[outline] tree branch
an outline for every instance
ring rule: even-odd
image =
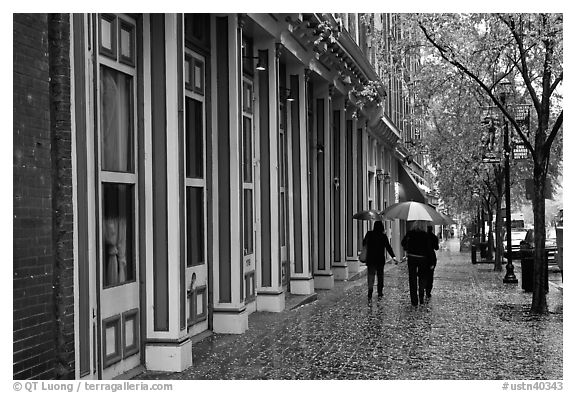
[[[552,94],[558,85],[559,83],[563,81],[563,71],[555,80],[552,84],[550,88],[550,95],[552,95]]]
[[[446,54],[449,50],[441,46],[431,35],[421,21],[418,21],[418,25],[423,32],[426,38],[439,52],[441,57],[446,61],[463,72],[480,86],[487,94],[513,126],[529,151],[533,156],[535,153],[534,148],[515,120],[499,100],[494,95],[491,88],[490,88],[464,65],[453,57],[449,58]],[[522,62],[525,62],[524,57]]]
[[[520,54],[521,65],[518,69],[525,83],[529,93],[534,103],[536,109],[540,114],[541,110],[541,103],[533,86],[530,78],[528,74],[528,68],[526,60],[526,54],[527,52],[525,48],[522,40],[515,28],[515,24],[512,18],[506,19],[503,15],[499,14],[498,16],[500,19],[509,29],[514,38]]]
[[[563,109],[560,114],[556,120],[550,133],[548,136],[544,145],[545,152],[548,153],[551,148],[551,146],[553,142],[563,123]]]

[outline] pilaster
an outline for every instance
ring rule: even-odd
[[[330,92],[334,85],[326,83],[315,85],[314,100],[315,115],[314,134],[317,141],[316,157],[313,157],[315,168],[312,172],[317,176],[313,181],[316,187],[315,196],[316,209],[315,213],[317,256],[314,261],[314,280],[316,288],[331,289],[334,285],[334,275],[331,269],[332,250],[331,221],[331,189],[332,185],[331,166],[332,146],[330,128],[331,130],[331,97]]]
[[[166,198],[167,262],[167,287],[159,289],[166,292],[167,312],[161,315],[163,324],[156,323],[154,309],[157,305],[154,297],[148,297],[146,316],[147,322],[145,351],[146,355],[146,367],[151,370],[166,371],[182,371],[192,365],[191,342],[184,327],[182,311],[184,305],[186,288],[182,285],[184,272],[182,261],[181,233],[183,229],[181,220],[183,216],[180,191],[182,178],[181,161],[183,156],[180,151],[183,147],[179,140],[182,124],[179,120],[179,94],[183,94],[183,86],[179,77],[182,71],[177,60],[183,48],[179,46],[178,34],[181,34],[180,14],[164,14],[165,53],[165,76],[166,156]],[[148,19],[144,21],[145,41],[149,37],[148,32],[149,26]],[[156,279],[148,264],[147,276]],[[154,328],[162,325],[162,329]]]
[[[288,66],[287,71],[289,82],[289,87],[293,93],[297,92],[296,100],[287,104],[288,116],[287,126],[288,134],[288,160],[289,174],[288,179],[289,221],[289,239],[290,247],[289,251],[290,265],[290,293],[299,294],[305,295],[314,293],[314,283],[312,272],[310,234],[311,227],[310,216],[308,174],[308,158],[309,150],[307,128],[307,109],[306,104],[307,90],[306,71],[303,66]]]
[[[218,261],[214,263],[215,276],[214,283],[220,288],[214,289],[213,329],[215,333],[241,334],[248,329],[248,313],[244,301],[243,231],[241,226],[243,209],[242,200],[242,108],[241,104],[242,82],[241,55],[242,23],[240,15],[230,14],[222,19],[217,18],[217,32],[212,37],[212,46],[218,48],[213,52],[225,58],[214,59],[221,66],[215,68],[219,72],[226,72],[227,86],[219,86],[215,95],[223,95],[213,107],[215,114],[213,118],[218,123],[227,124],[227,127],[220,125],[216,127],[219,133],[217,158],[219,163],[217,177],[227,181],[217,183],[220,189],[217,194],[220,199],[223,195],[228,199],[224,202],[229,217],[222,217],[219,212],[219,230],[227,231],[225,240],[220,238],[216,243],[226,242],[219,245],[220,251],[228,247],[227,253],[219,253]],[[227,48],[222,47],[222,42],[217,42],[221,38],[227,40]],[[222,75],[214,75],[217,80]],[[227,118],[222,120],[223,113]],[[222,156],[228,152],[227,158]]]
[[[332,99],[332,113],[338,112],[338,117],[332,116],[332,120],[339,123],[332,126],[332,133],[338,132],[338,135],[332,135],[332,139],[337,141],[337,146],[334,146],[333,153],[333,184],[332,188],[334,204],[333,211],[333,227],[332,229],[334,241],[333,247],[334,257],[332,265],[335,280],[345,280],[349,278],[349,267],[346,258],[346,189],[347,185],[346,178],[346,118],[344,97],[340,97]]]
[[[280,232],[280,214],[278,128],[279,113],[278,108],[279,96],[279,63],[280,47],[271,39],[254,43],[255,50],[267,55],[267,69],[258,73],[258,84],[257,91],[262,93],[263,97],[258,96],[258,110],[261,115],[258,129],[259,139],[259,161],[258,169],[261,175],[255,177],[259,183],[258,192],[266,203],[261,205],[260,210],[266,209],[267,220],[260,220],[260,238],[269,240],[260,243],[261,257],[257,262],[257,286],[256,309],[260,311],[279,312],[284,310],[285,304],[285,296],[281,281]],[[267,78],[259,78],[266,74]],[[265,87],[262,83],[268,83]]]

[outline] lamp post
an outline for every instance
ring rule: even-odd
[[[511,222],[510,189],[510,154],[509,131],[508,122],[504,115],[503,117],[504,137],[504,154],[505,190],[505,198],[506,208],[505,212],[506,218],[506,224],[507,242],[506,246],[507,250],[507,255],[506,274],[502,281],[505,283],[519,283],[514,273],[514,267],[512,262],[511,241]],[[509,81],[504,81],[500,84],[501,86],[500,99],[504,107],[506,107],[506,98],[509,93],[510,83]]]

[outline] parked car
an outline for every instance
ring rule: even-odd
[[[546,232],[545,247],[548,248],[556,248],[557,244],[556,237],[557,239],[556,229],[552,227],[548,227],[550,228],[546,228]],[[526,233],[525,237],[522,241],[527,244],[530,248],[534,248],[534,241],[535,243],[534,234],[534,229],[529,229]]]
[[[557,252],[557,237],[555,228],[546,228],[545,248],[547,255],[548,263],[556,263],[555,256]],[[532,249],[535,247],[535,242],[534,229],[529,229],[526,233],[524,240],[521,243],[521,248]]]
[[[511,232],[511,250],[513,259],[520,259],[520,245],[525,239],[529,230],[523,229],[513,229]],[[503,251],[503,255],[507,258],[507,234],[508,233],[504,232],[503,242],[502,242],[504,253]]]

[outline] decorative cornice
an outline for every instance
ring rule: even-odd
[[[310,80],[312,72],[309,68],[305,68],[304,73],[304,79],[305,83],[308,83]]]
[[[281,43],[277,42],[275,44],[275,53],[276,59],[278,59],[280,58],[282,54],[285,49],[283,45]]]
[[[240,13],[238,14],[237,15],[237,24],[239,29],[243,29],[245,25],[246,19],[246,14],[244,13]]]

